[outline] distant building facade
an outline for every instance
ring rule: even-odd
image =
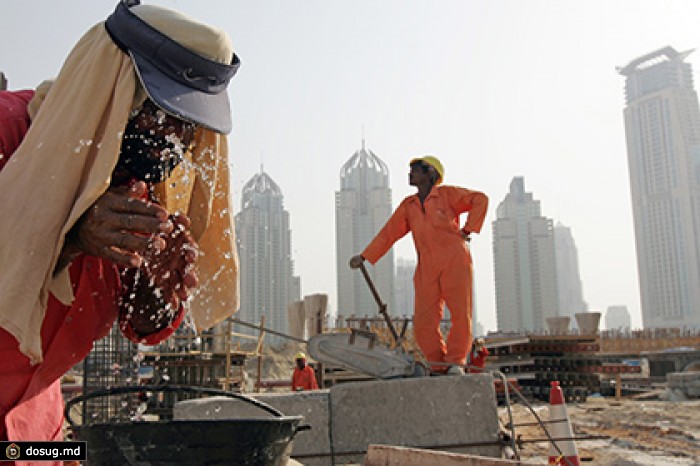
[[[556,269],[554,229],[552,220],[541,215],[540,202],[534,199],[532,193],[525,192],[523,177],[516,177],[511,181],[509,192],[497,208],[497,218],[492,224],[495,285],[496,291],[497,323],[499,331],[529,331],[546,329],[545,318],[557,316],[559,304]]]
[[[609,306],[606,311],[605,316],[605,326],[606,330],[627,330],[631,329],[631,317],[626,305],[616,305],[614,306]]]
[[[398,258],[396,262],[395,285],[395,299],[396,311],[394,314],[411,317],[414,312],[414,299],[415,295],[413,279],[416,266],[416,261],[402,258]]]
[[[665,47],[636,59],[617,71],[625,77],[625,106],[624,115],[638,266],[643,324],[644,328],[665,327],[700,327],[700,113],[690,64],[684,61],[690,51],[680,53],[670,47]]]
[[[300,299],[300,277],[294,276],[293,263],[291,255],[291,232],[289,224],[289,215],[283,205],[283,196],[279,186],[262,170],[243,186],[241,211],[236,215],[236,234],[240,265],[241,308],[236,318],[253,323],[259,323],[262,316],[265,316],[265,326],[284,333],[288,333],[287,307],[289,303]]]
[[[583,298],[583,290],[579,267],[577,248],[570,228],[558,222],[554,229],[555,252],[558,295],[558,314],[561,316],[567,316],[571,317],[573,323],[575,313],[587,312],[588,308],[587,304]]]
[[[366,314],[371,315],[377,313],[377,306],[361,273],[350,268],[348,264],[351,257],[362,252],[387,221],[392,212],[391,190],[389,186],[389,172],[385,163],[370,150],[366,148],[363,140],[361,149],[355,152],[340,170],[340,190],[335,193],[336,203],[336,242],[338,314],[362,316]],[[394,301],[394,253],[391,249],[374,267],[367,263],[367,269],[390,313],[398,315]]]

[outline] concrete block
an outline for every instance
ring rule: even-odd
[[[598,333],[599,325],[601,314],[600,312],[586,312],[584,313],[576,313],[575,318],[581,335],[592,335]]]
[[[568,334],[570,322],[570,316],[561,316],[559,317],[549,317],[545,319],[550,335],[563,335]]]
[[[496,445],[466,448],[459,446],[471,443],[497,441],[499,429],[493,379],[489,374],[471,374],[463,376],[449,376],[340,384],[333,387],[330,392],[331,430],[332,442],[337,461],[362,463],[364,454],[344,455],[353,452],[365,452],[370,444],[378,444],[430,448],[495,457],[500,456],[500,448]]]
[[[269,393],[249,395],[279,410],[286,416],[299,415],[304,417],[302,424],[311,425],[311,430],[301,431],[294,437],[292,457],[299,456],[298,460],[306,466],[323,466],[332,464],[331,456],[320,456],[330,454],[331,448],[329,430],[329,390],[312,391],[291,393]],[[241,400],[225,397],[212,397],[207,398],[183,401],[176,404],[174,408],[174,419],[225,419],[267,417],[269,413]],[[313,455],[320,455],[314,459]]]
[[[675,402],[686,401],[687,399],[683,390],[677,389],[673,389],[669,390],[669,401]]]
[[[520,461],[515,461],[463,454],[458,454],[438,451],[382,445],[370,445],[364,461],[364,466],[432,466],[436,465],[445,466],[489,466],[512,465],[534,465],[539,464]]]
[[[317,294],[307,295],[303,297],[306,321],[306,329],[308,338],[310,338],[318,333],[323,331],[322,327],[327,313],[328,295],[319,293]]]
[[[305,314],[304,302],[300,300],[298,301],[294,301],[289,304],[287,308],[287,312],[289,328],[289,334],[295,337],[303,339],[305,336],[305,325],[306,321]]]
[[[683,390],[700,387],[700,372],[675,372],[673,373],[667,373],[667,379],[668,387],[674,389],[679,389]]]

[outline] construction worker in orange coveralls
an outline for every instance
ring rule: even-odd
[[[473,373],[480,373],[484,371],[486,359],[489,356],[489,352],[485,345],[485,341],[484,338],[477,338],[475,341],[471,351],[469,354],[468,363],[468,372]]]
[[[306,364],[306,355],[302,352],[300,352],[295,355],[296,365],[292,378],[292,391],[314,390],[319,388],[316,379],[314,370],[310,366]]]
[[[414,275],[415,303],[413,323],[415,340],[428,361],[432,363],[431,370],[438,373],[461,374],[472,344],[472,262],[468,244],[471,233],[479,233],[484,222],[488,204],[488,197],[480,192],[458,187],[441,185],[445,172],[440,161],[435,156],[425,156],[410,160],[409,184],[418,188],[418,193],[404,199],[382,229],[361,254],[353,257],[350,261],[351,268],[358,268],[365,259],[374,265],[388,251],[397,240],[412,232],[418,258],[418,264]],[[446,343],[440,328],[445,303],[449,309],[452,325]],[[468,211],[467,221],[463,228],[459,228],[459,215]]]

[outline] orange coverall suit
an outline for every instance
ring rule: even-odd
[[[462,235],[462,231],[479,233],[484,222],[489,199],[483,193],[459,187],[439,185],[434,186],[422,205],[417,194],[405,198],[382,229],[361,254],[365,259],[374,265],[396,242],[411,230],[418,258],[417,268],[414,275],[415,305],[413,322],[415,339],[428,361],[464,365],[472,343],[472,262],[469,249]],[[452,323],[446,345],[440,327],[445,303],[450,310]],[[469,212],[467,222],[461,232],[459,225],[459,214]]]
[[[295,367],[292,379],[292,391],[307,390],[313,390],[318,389],[318,385],[316,379],[314,369],[307,365],[302,369],[297,368],[299,367]]]

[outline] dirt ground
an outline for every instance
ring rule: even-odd
[[[643,465],[700,465],[700,401],[671,402],[667,401],[639,401],[623,398],[620,402],[610,398],[589,397],[585,403],[566,405],[575,436],[606,436],[606,439],[590,440],[577,440],[576,445],[583,464],[624,466]],[[516,403],[513,407],[516,435],[524,439],[538,439],[546,436],[538,426],[517,426],[521,424],[534,422],[535,418],[524,405]],[[520,452],[522,459],[546,464],[549,448],[547,442],[539,443],[524,443]],[[541,418],[546,421],[548,414],[548,405],[540,403],[533,407]],[[505,425],[508,418],[505,408],[500,408],[499,416]]]

